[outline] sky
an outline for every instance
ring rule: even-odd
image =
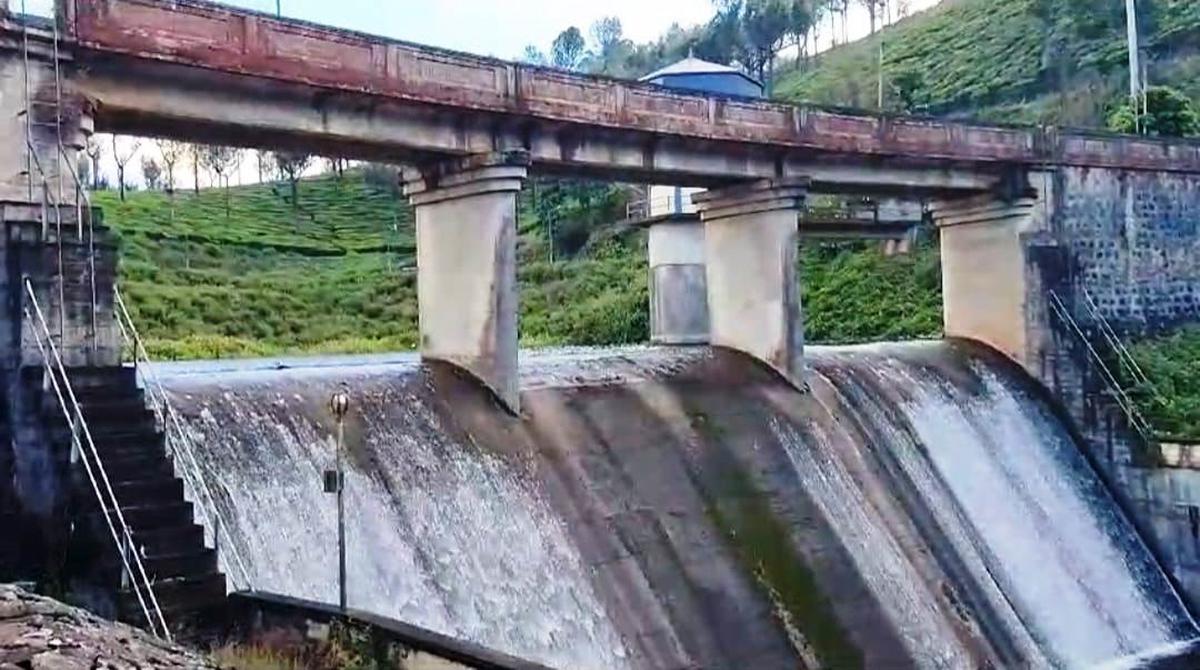
[[[284,16],[434,46],[509,59],[518,59],[528,44],[547,52],[555,36],[569,26],[577,26],[588,36],[588,28],[601,17],[614,16],[620,18],[626,38],[638,43],[653,41],[675,24],[687,27],[706,22],[714,12],[712,0],[289,0],[278,0]],[[8,0],[12,9],[36,14],[49,15],[54,0]],[[851,38],[861,37],[870,31],[865,10],[856,6],[851,13],[848,31]],[[225,4],[272,13],[276,12],[276,0],[225,0]],[[256,174],[253,158],[247,158],[239,178],[250,181]],[[912,11],[918,11],[937,4],[937,0],[910,0]],[[110,154],[104,172],[115,175],[108,138],[103,138]],[[140,161],[134,160],[130,170],[134,181],[140,181]],[[141,151],[155,153],[152,142],[143,142]],[[822,33],[824,43],[831,32],[826,25]]]

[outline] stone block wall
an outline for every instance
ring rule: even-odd
[[[1146,443],[1129,425],[1126,416],[1108,392],[1108,385],[1082,338],[1047,304],[1050,289],[1060,296],[1074,320],[1100,352],[1097,320],[1087,305],[1089,296],[1104,319],[1122,337],[1169,332],[1200,320],[1200,178],[1181,174],[1078,168],[1064,168],[1046,176],[1044,206],[1050,214],[1043,229],[1025,239],[1028,290],[1025,309],[1031,348],[1029,370],[1051,390],[1072,419],[1090,456],[1194,612],[1200,611],[1200,470],[1162,466],[1155,445]]]

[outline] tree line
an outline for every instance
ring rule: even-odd
[[[834,46],[849,41],[849,16],[854,7],[863,7],[868,14],[871,33],[908,15],[911,8],[911,0],[714,0],[714,15],[707,23],[689,28],[674,25],[655,42],[637,44],[625,37],[619,17],[605,17],[593,23],[586,35],[578,26],[571,26],[560,32],[546,51],[536,45],[526,46],[521,60],[532,64],[588,73],[631,78],[638,77],[691,54],[708,61],[739,67],[766,85],[769,93],[781,54],[790,49],[795,50],[794,66],[804,68],[810,63],[824,42]]]
[[[89,139],[78,167],[80,178],[94,190],[117,189],[121,201],[125,200],[128,191],[136,188],[129,177],[129,167],[140,159],[142,186],[148,190],[161,190],[170,193],[189,188],[196,194],[200,193],[202,177],[207,176],[210,184],[224,189],[227,211],[229,206],[229,188],[234,177],[239,174],[248,155],[253,155],[259,183],[271,181],[286,182],[289,186],[291,203],[297,206],[299,181],[320,161],[316,155],[302,152],[250,150],[222,145],[203,144],[161,139],[150,141],[157,151],[145,153],[146,140],[111,135],[106,142],[95,136]],[[342,175],[350,163],[346,158],[330,157],[324,159],[328,171]],[[111,184],[101,166],[109,154],[115,167],[116,184]]]

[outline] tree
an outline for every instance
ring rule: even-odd
[[[798,0],[745,0],[742,6],[740,23],[742,38],[738,60],[753,74],[766,84],[768,95],[771,90],[775,57],[787,44],[788,38],[801,30],[807,30],[810,13]]]
[[[95,136],[89,136],[85,148],[85,152],[91,163],[92,190],[100,190],[100,182],[101,178],[100,163],[103,153],[103,147],[97,140]]]
[[[161,185],[160,181],[163,175],[163,171],[158,162],[153,157],[147,156],[143,156],[141,164],[143,177],[147,190],[157,190]]]
[[[269,174],[271,174],[271,170],[275,165],[275,160],[272,154],[265,150],[260,149],[255,151],[256,164],[258,179],[258,183],[265,183]]]
[[[571,26],[560,33],[552,43],[551,52],[551,63],[554,67],[569,70],[574,70],[578,68],[583,58],[586,46],[584,38],[580,30],[576,26]]]
[[[1110,113],[1107,122],[1110,129],[1118,132],[1134,134],[1140,130],[1144,134],[1156,136],[1175,137],[1194,136],[1200,134],[1200,115],[1189,98],[1178,90],[1168,87],[1152,87],[1146,91],[1145,113],[1141,115],[1135,107],[1135,102],[1127,99]]]
[[[294,214],[298,209],[298,187],[299,181],[312,163],[314,157],[305,153],[277,152],[274,155],[279,174],[287,180],[290,186],[291,202]],[[296,222],[298,228],[299,222],[297,217]]]
[[[525,47],[521,57],[521,61],[531,65],[542,66],[546,66],[549,62],[545,54],[536,45],[530,44]]]
[[[328,171],[336,175],[339,180],[344,177],[344,173],[348,165],[348,160],[341,157],[327,157],[326,160]]]
[[[168,192],[174,192],[176,185],[176,169],[185,158],[190,148],[187,143],[172,140],[158,140],[156,144],[161,158],[163,185]]]
[[[203,165],[214,174],[218,183],[223,184],[226,215],[227,220],[230,216],[230,203],[229,180],[241,162],[242,152],[240,148],[216,145],[207,145],[202,148],[201,156]]]
[[[118,136],[114,134],[111,138],[114,157],[117,169],[119,196],[120,200],[124,201],[126,197],[127,185],[125,176],[127,166],[140,151],[141,141],[137,139],[131,139],[122,146]]]
[[[590,30],[596,49],[593,55],[593,63],[589,69],[597,73],[612,75],[622,74],[623,57],[627,55],[631,45],[623,36],[623,29],[620,19],[614,16],[610,16],[598,20],[592,26]]]
[[[204,149],[203,145],[196,144],[192,144],[187,148],[192,162],[194,194],[199,196],[199,187],[200,171],[202,156]]]
[[[870,34],[876,33],[878,20],[887,13],[888,4],[888,0],[858,0],[859,4],[865,7],[868,13],[870,25]]]

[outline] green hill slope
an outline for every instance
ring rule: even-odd
[[[832,50],[816,59],[807,70],[788,72],[775,87],[778,96],[788,100],[871,108],[877,105],[879,42],[883,40],[886,107],[902,109],[906,99],[915,110],[938,114],[962,114],[1009,121],[1099,125],[1104,106],[1126,89],[1123,15],[1100,9],[1114,0],[947,0],[940,5],[883,30],[872,37]],[[1200,97],[1200,60],[1196,47],[1200,31],[1200,3],[1193,0],[1155,0],[1143,40],[1151,55],[1151,82],[1166,82]]]
[[[414,348],[417,342],[414,240],[410,209],[389,190],[371,186],[360,172],[350,171],[342,178],[323,176],[301,182],[298,208],[291,207],[286,186],[258,185],[231,188],[227,205],[221,189],[177,194],[174,199],[161,192],[134,192],[123,203],[110,190],[94,194],[121,243],[120,283],[152,354],[158,358],[209,358],[294,352],[363,352]],[[524,346],[575,344],[587,345],[641,342],[647,340],[647,271],[644,233],[598,226],[583,251],[568,259],[549,263],[543,225],[536,218],[527,190],[520,211],[521,340]],[[940,331],[940,283],[936,250],[928,243],[909,256],[885,258],[876,245],[843,245],[807,247],[801,257],[809,337],[818,341],[858,341],[932,336]]]

